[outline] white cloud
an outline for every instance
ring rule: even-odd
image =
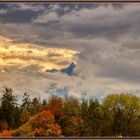
[[[8,10],[6,9],[0,9],[0,15],[4,15],[8,13]]]

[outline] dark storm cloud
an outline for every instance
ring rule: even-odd
[[[110,4],[105,5],[95,4],[43,4],[45,3],[39,4],[28,4],[24,3],[26,4],[9,4],[9,12],[0,16],[0,19],[2,23],[12,24],[13,23],[18,24],[23,23],[21,24],[25,23],[30,25],[31,20],[36,21],[32,23],[31,28],[37,28],[41,29],[40,32],[35,33],[37,29],[35,29],[34,34],[36,34],[41,37],[39,39],[43,40],[42,38],[46,37],[45,38],[44,40],[60,34],[64,34],[64,32],[67,32],[72,34],[76,37],[90,37],[92,38],[98,36],[111,37],[120,35],[125,32],[129,30],[130,25],[126,23],[116,23],[119,25],[110,25],[102,23],[98,24],[98,21],[101,22],[100,21],[100,19],[96,18],[91,19],[92,17],[87,18],[87,22],[83,21],[83,17],[79,17],[79,23],[77,18],[75,23],[74,21],[73,23],[72,15],[74,15],[78,16],[79,13],[84,9],[90,10],[87,14],[90,14],[90,11],[92,16],[92,11],[93,11],[99,7],[104,6],[102,7],[106,7]],[[41,19],[42,21],[41,22],[37,21],[39,16],[43,15],[46,15],[47,21],[43,21],[43,19]],[[106,19],[108,18],[108,15],[103,15],[103,18]],[[50,17],[47,17],[48,15],[53,16],[55,17],[51,20]],[[49,14],[53,14],[52,13],[56,14],[55,16]],[[68,16],[71,18],[67,21]],[[86,10],[84,15],[85,16],[86,16]],[[40,28],[44,28],[44,32],[42,29]],[[116,5],[116,7],[120,7],[118,6]],[[96,23],[93,22],[97,21]],[[46,34],[45,32],[46,29]]]
[[[35,14],[35,12],[31,11],[19,11],[17,12],[9,12],[5,15],[1,15],[0,17],[0,21],[4,23],[29,23],[32,19],[33,18],[37,16],[39,14]]]
[[[97,26],[91,25],[85,25],[87,26],[83,25],[79,26],[70,28],[69,30],[77,37],[81,38],[81,37],[85,38],[84,37],[92,38],[97,37],[103,37],[101,36],[111,39],[117,37],[120,35],[125,34],[123,33],[128,33],[130,26],[130,25],[126,23],[127,24],[121,24],[119,25],[118,23],[118,26],[114,25],[110,26],[106,25],[101,26],[95,25]]]
[[[4,23],[31,23],[29,22],[33,19],[31,18],[34,18],[44,10],[44,6],[42,4],[38,5],[34,4],[23,4],[25,3],[17,4],[12,3],[10,4],[0,4],[0,10],[5,10],[6,12],[0,15],[0,21]]]
[[[29,22],[44,10],[45,9],[41,6],[43,5],[34,5],[34,6],[30,4],[25,5],[27,4],[0,4],[1,5],[0,9],[2,10],[2,9],[7,11],[7,12],[0,15],[0,21],[4,23],[31,23]]]
[[[55,4],[47,3],[41,3],[37,4],[33,3],[10,3],[6,4],[2,3],[4,4],[0,4],[0,10],[5,10],[6,12],[0,15],[0,21],[6,23],[30,23],[31,20],[40,14],[45,11],[47,14],[47,12],[51,12],[53,11],[57,12],[58,16],[61,16],[70,12],[73,10],[79,10],[86,7],[90,9],[94,7],[98,7],[98,5],[96,4],[90,5],[80,4],[65,4],[53,3]]]
[[[127,14],[127,10],[123,10],[123,5],[118,11],[118,8],[115,8],[120,6],[114,5],[111,9],[111,5],[99,5],[99,7],[93,8],[88,8],[88,6],[81,9],[75,10],[71,8],[69,13],[65,12],[60,14],[59,11],[62,11],[61,8],[62,9],[60,5],[58,5],[58,7],[54,10],[52,10],[52,12],[45,13],[45,12],[41,14],[36,18],[33,19],[33,23],[36,24],[40,24],[45,27],[46,26],[54,24],[57,27],[62,27],[57,30],[60,32],[63,30],[63,32],[67,32],[72,34],[76,36],[75,37],[79,38],[84,37],[84,38],[89,37],[91,38],[99,36],[98,37],[102,36],[107,38],[110,39],[114,38],[118,38],[118,36],[121,36],[130,32],[134,32],[134,31],[133,27],[137,26],[138,21],[139,23],[140,18],[138,9],[135,11],[131,9],[129,9],[133,11]],[[129,16],[133,17],[136,21],[137,22],[132,24],[133,20],[134,19],[129,18]],[[103,13],[100,12],[103,10]]]

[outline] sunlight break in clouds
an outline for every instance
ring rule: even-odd
[[[67,66],[72,62],[75,62],[74,57],[78,52],[77,52],[73,50],[64,49],[52,48],[45,48],[41,46],[32,44],[20,43],[21,44],[13,42],[12,41],[12,40],[2,37],[0,37],[0,67],[2,71],[3,71],[10,68],[16,67],[19,69],[25,69],[31,67],[30,69],[33,70],[36,68],[35,70],[45,72],[46,70],[53,69],[61,69]],[[11,68],[10,70],[12,70]]]

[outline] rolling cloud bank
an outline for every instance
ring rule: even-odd
[[[73,96],[80,98],[83,96],[88,98],[93,96],[101,98],[111,91],[120,92],[130,92],[139,95],[140,87],[140,38],[140,30],[139,26],[140,18],[140,4],[126,4],[110,4],[112,3],[100,4],[96,3],[90,4],[74,3],[76,4],[56,3],[8,3],[0,4],[0,82],[0,89],[7,87],[12,87],[17,95],[23,95],[24,92],[28,92],[32,96],[46,97],[51,95],[55,95],[63,96],[64,94]],[[70,69],[73,64],[75,66]]]

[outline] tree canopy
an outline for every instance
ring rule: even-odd
[[[15,96],[11,88],[6,88],[1,96],[0,105],[0,136],[120,136],[118,135],[127,136],[140,136],[140,98],[132,94],[125,93],[117,94],[113,94],[107,95],[101,102],[97,99],[93,99],[87,100],[83,99],[82,101],[72,97],[61,98],[56,96],[53,96],[47,99],[40,100],[39,98],[35,97],[31,99],[28,93],[24,93],[21,104],[18,103],[17,96]]]

